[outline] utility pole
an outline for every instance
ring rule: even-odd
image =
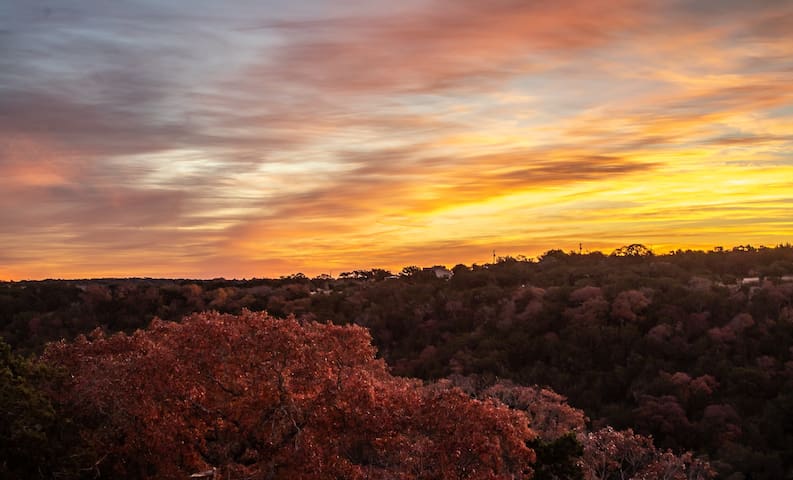
[[[493,253],[493,264],[496,264],[496,253],[494,248]]]
[[[579,243],[579,255],[582,255],[582,243]]]

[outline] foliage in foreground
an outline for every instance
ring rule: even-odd
[[[50,344],[43,357],[46,364],[62,366],[69,375],[57,393],[58,408],[81,424],[83,439],[96,454],[95,472],[101,478],[184,478],[193,472],[216,468],[220,478],[512,479],[517,478],[560,479],[662,478],[672,480],[703,480],[713,477],[706,463],[655,449],[650,438],[610,429],[586,434],[583,413],[566,405],[564,398],[550,390],[500,383],[478,392],[464,376],[431,384],[390,376],[383,361],[376,359],[368,331],[359,327],[275,319],[265,314],[245,312],[238,316],[207,313],[191,315],[179,323],[155,321],[148,330],[107,336],[98,331],[73,343]]]
[[[102,478],[183,478],[193,472],[217,467],[221,477],[242,478],[510,478],[530,476],[535,455],[525,442],[534,439],[526,414],[490,400],[475,400],[454,388],[424,388],[420,382],[390,376],[382,360],[377,360],[366,329],[278,319],[248,312],[235,316],[210,313],[193,315],[179,324],[156,321],[148,330],[128,335],[81,337],[74,343],[51,344],[43,357],[48,363],[64,366],[73,378],[62,391],[60,399],[86,428],[86,440],[104,459],[100,467]]]

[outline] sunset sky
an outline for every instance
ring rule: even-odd
[[[793,242],[793,1],[702,0],[682,1],[582,0],[578,1],[474,0],[57,1],[7,0],[0,3],[0,279],[152,276],[249,278],[302,272],[309,275],[367,268],[486,263],[496,254],[535,256],[551,248],[605,250],[638,241],[657,250]]]

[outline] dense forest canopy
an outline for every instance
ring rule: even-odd
[[[607,470],[593,474],[595,444],[624,445],[627,452],[648,451],[640,468],[657,468],[668,449],[667,465],[698,465],[703,479],[709,472],[694,457],[707,458],[719,478],[793,479],[793,247],[716,249],[656,255],[640,245],[629,245],[611,254],[550,251],[535,259],[506,257],[487,265],[453,266],[450,279],[431,268],[408,267],[398,275],[382,270],[348,272],[338,278],[297,275],[275,279],[197,281],[193,280],[119,279],[72,281],[9,282],[0,284],[0,334],[13,349],[4,354],[9,367],[3,384],[14,386],[4,398],[29,398],[30,415],[49,439],[73,439],[80,424],[81,451],[70,455],[85,462],[51,468],[87,475],[85,465],[105,457],[103,475],[121,471],[110,460],[128,455],[137,459],[136,476],[171,468],[186,470],[209,465],[231,472],[288,470],[288,462],[274,466],[275,451],[242,461],[246,449],[223,444],[219,433],[211,452],[173,450],[169,465],[151,466],[140,452],[107,440],[121,432],[128,441],[133,430],[148,439],[165,433],[134,430],[123,418],[113,418],[111,431],[92,431],[92,412],[109,409],[75,404],[70,394],[76,387],[57,375],[40,373],[58,366],[107,384],[96,402],[130,402],[114,384],[134,374],[101,355],[115,341],[131,358],[164,362],[168,349],[190,348],[187,329],[198,322],[220,322],[226,328],[243,328],[253,317],[277,330],[280,322],[289,322],[308,332],[354,332],[364,358],[359,375],[370,375],[391,406],[385,409],[398,417],[397,403],[406,399],[439,408],[431,402],[454,401],[469,408],[490,408],[495,416],[526,415],[525,452],[510,440],[498,440],[508,449],[481,461],[482,472],[515,472],[525,464],[540,478],[608,477]],[[397,461],[387,455],[417,455],[372,447],[373,432],[358,432],[365,447],[339,446],[347,468],[382,468],[382,479]],[[208,418],[190,417],[184,412],[159,423],[168,429],[167,443],[190,431],[207,441]],[[123,408],[159,409],[156,398],[183,399],[184,393],[140,390],[142,403]],[[428,428],[402,418],[405,435],[424,435],[426,445],[441,443]],[[55,465],[73,443],[51,440],[52,450],[38,463]],[[49,346],[41,363],[26,356],[43,354],[46,342],[73,339],[98,329],[90,338]],[[537,413],[553,407],[564,420],[561,425]],[[143,345],[169,345],[167,350],[133,353]],[[323,322],[367,329],[336,330]],[[388,396],[395,384],[407,390],[392,398]],[[161,379],[162,384],[178,389],[176,381]],[[198,349],[184,357],[201,359]],[[86,370],[95,361],[105,369]],[[111,443],[117,450],[98,454]],[[424,384],[392,376],[423,379]],[[262,442],[245,433],[246,442]],[[369,334],[375,350],[366,349]],[[189,316],[206,310],[220,313]]]

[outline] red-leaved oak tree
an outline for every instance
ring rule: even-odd
[[[245,311],[239,316],[206,313],[191,315],[178,324],[155,320],[147,330],[105,336],[99,331],[70,343],[50,344],[43,357],[46,362],[64,368],[69,376],[56,395],[61,407],[72,414],[83,427],[82,436],[99,455],[96,470],[102,478],[185,478],[194,472],[216,468],[218,478],[389,479],[506,479],[531,477],[535,453],[526,444],[535,437],[525,412],[510,409],[496,400],[474,400],[457,388],[440,385],[425,387],[422,382],[390,376],[383,361],[376,358],[368,332],[362,328],[273,318],[265,314]]]

